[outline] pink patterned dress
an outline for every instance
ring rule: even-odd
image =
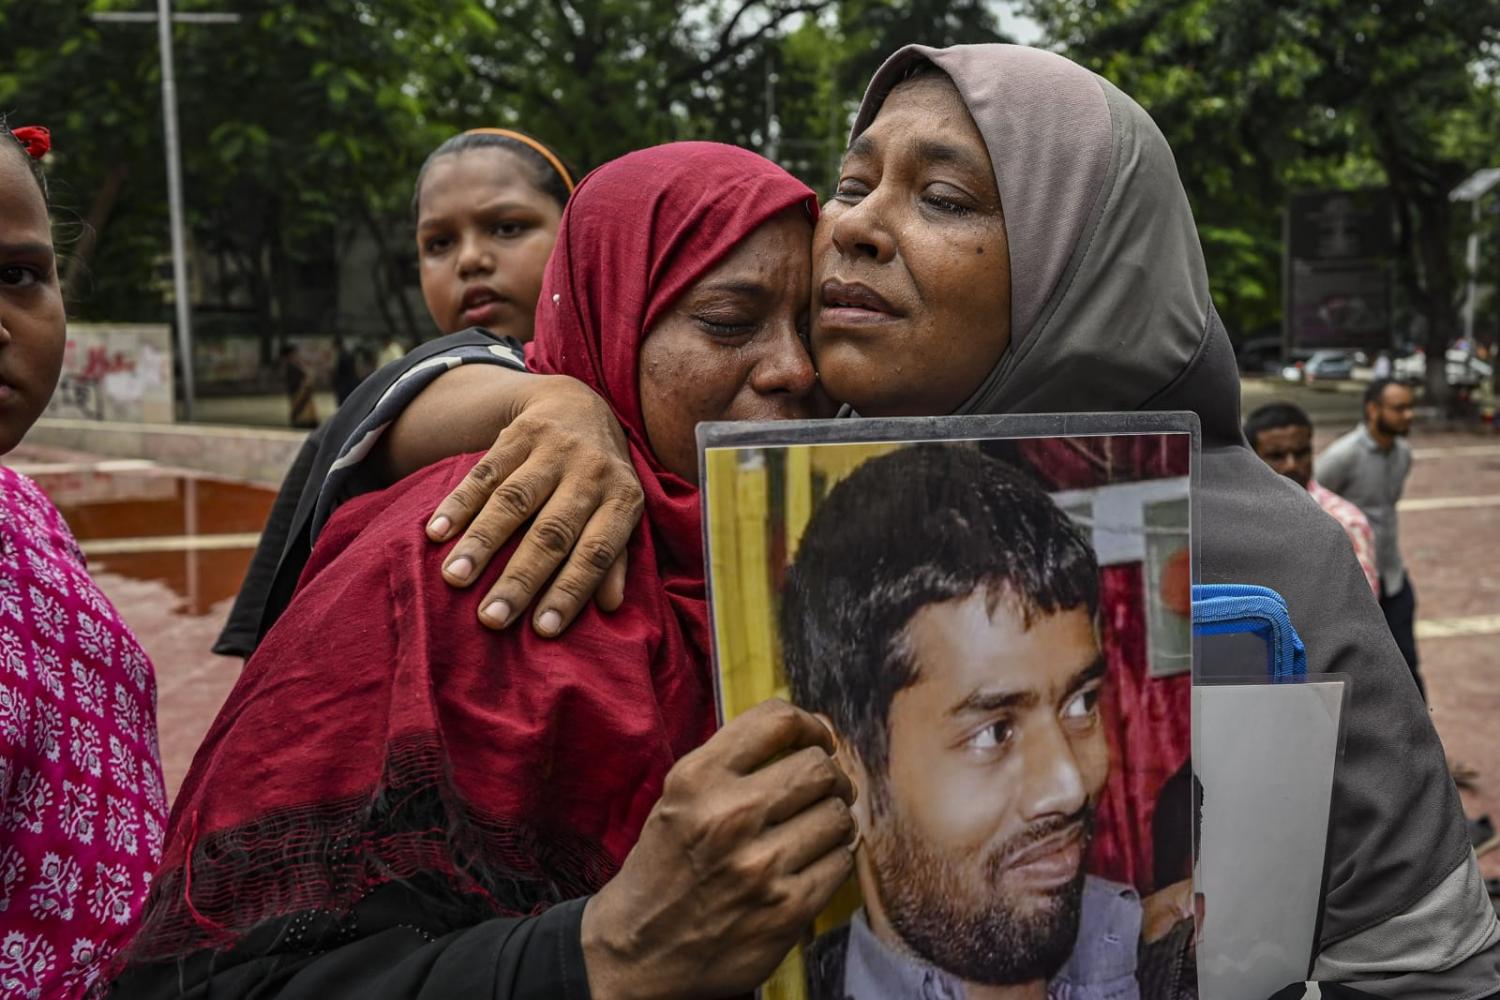
[[[130,938],[161,854],[166,805],[157,740],[154,673],[139,643],[89,577],[82,552],[58,511],[32,481],[0,466],[0,998],[76,998],[102,991],[103,966]]]

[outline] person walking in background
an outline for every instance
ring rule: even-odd
[[[1393,367],[1391,358],[1388,351],[1381,351],[1376,358],[1373,367],[1373,380],[1378,381],[1392,378]]]
[[[283,370],[289,405],[291,427],[299,429],[315,429],[319,423],[313,391],[313,378],[302,360],[299,349],[294,345],[288,344],[282,350],[280,360]]]
[[[1244,426],[1246,440],[1256,452],[1272,469],[1305,489],[1322,508],[1339,523],[1349,537],[1357,560],[1377,598],[1381,592],[1374,533],[1369,521],[1360,509],[1313,478],[1312,425],[1305,411],[1290,403],[1276,402],[1261,406],[1250,415]]]
[[[1380,587],[1380,604],[1395,639],[1425,699],[1425,688],[1419,672],[1414,630],[1416,599],[1399,550],[1396,507],[1411,469],[1412,453],[1405,439],[1411,428],[1414,400],[1411,388],[1389,379],[1373,381],[1364,394],[1364,423],[1335,441],[1315,462],[1315,478],[1324,486],[1358,506],[1374,530]]]
[[[335,361],[332,382],[337,404],[341,406],[363,379],[357,353],[339,333],[334,335]]]

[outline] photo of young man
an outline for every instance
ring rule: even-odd
[[[795,703],[825,718],[837,737],[840,761],[858,788],[855,810],[863,836],[856,872],[864,906],[847,925],[818,938],[805,955],[809,996],[855,1000],[904,997],[1043,998],[1090,1000],[1196,996],[1189,922],[1168,921],[1169,933],[1143,934],[1153,921],[1135,889],[1085,872],[1097,807],[1113,763],[1100,708],[1108,678],[1099,638],[1099,571],[1089,536],[1034,482],[970,444],[918,444],[869,460],[837,484],[813,512],[788,574],[779,612],[783,665]],[[1179,885],[1173,895],[1191,912],[1191,892]]]

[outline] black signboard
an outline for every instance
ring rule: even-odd
[[[1389,347],[1393,341],[1391,300],[1394,235],[1390,197],[1383,189],[1310,193],[1294,196],[1289,203],[1286,230],[1286,337],[1288,350],[1355,349],[1373,352]]]

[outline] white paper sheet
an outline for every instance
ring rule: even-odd
[[[1204,896],[1204,920],[1197,952],[1201,996],[1215,1000],[1261,1000],[1282,987],[1305,979],[1313,946],[1327,838],[1332,783],[1338,750],[1343,681],[1298,684],[1202,686],[1193,689],[1194,766],[1203,786],[1202,826],[1194,888]]]

